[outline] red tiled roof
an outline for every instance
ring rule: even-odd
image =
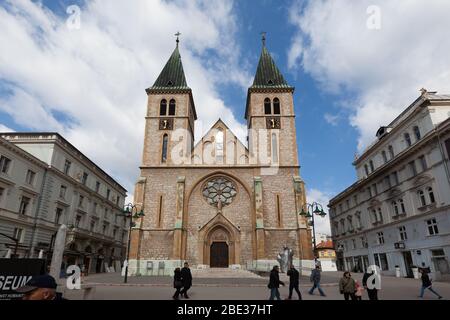
[[[317,244],[316,248],[319,249],[334,249],[333,242],[334,241],[329,240],[328,241],[324,241],[318,244]]]

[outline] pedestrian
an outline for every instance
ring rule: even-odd
[[[183,289],[180,292],[180,293],[184,298],[189,299],[189,297],[187,294],[188,290],[191,288],[192,284],[192,275],[189,266],[188,262],[186,262],[185,261],[184,266],[181,270],[181,274],[182,280]]]
[[[432,282],[429,276],[427,271],[423,269],[420,269],[422,285],[421,288],[419,298],[423,298],[424,293],[426,289],[427,289],[433,293],[439,298],[437,299],[441,299],[443,298],[440,294],[433,290],[432,286]]]
[[[368,294],[369,300],[378,300],[378,290],[374,284],[373,282],[375,281],[375,271],[372,270],[370,274],[367,270],[365,273],[364,273],[362,281],[363,288],[366,290]],[[370,276],[374,276],[374,277],[371,281],[371,286],[373,288],[369,288],[367,282]]]
[[[270,300],[274,300],[276,296],[277,300],[281,300],[279,289],[280,284],[284,286],[285,286],[284,282],[279,279],[279,267],[275,265],[270,273],[270,275],[268,287],[270,290]]]
[[[356,300],[357,300],[361,301],[362,299],[363,294],[364,290],[364,287],[356,280],[355,279],[355,283],[356,293],[355,291]]]
[[[312,288],[309,290],[309,294],[312,295],[313,295],[314,290],[317,288],[321,296],[326,296],[320,286],[321,276],[320,266],[316,264],[316,268],[312,270],[310,278],[310,280],[313,284]]]
[[[180,292],[183,286],[181,271],[181,270],[178,266],[174,271],[174,287],[176,290],[176,291],[173,296],[173,299],[179,299]]]
[[[42,275],[34,276],[23,286],[17,289],[16,292],[23,293],[22,300],[68,300],[63,298],[61,293],[56,292],[57,284],[54,278],[48,274]]]
[[[288,277],[289,275],[289,295],[287,299],[287,300],[291,300],[292,299],[292,295],[294,288],[297,293],[300,301],[302,298],[301,294],[299,290],[299,275],[300,277],[299,271],[295,269],[294,265],[291,265],[290,269],[287,272]]]
[[[349,300],[350,297],[351,299],[352,300],[356,300],[355,292],[356,292],[355,280],[351,278],[351,276],[350,272],[346,271],[343,276],[339,282],[339,287],[340,293],[344,295],[345,300]]]

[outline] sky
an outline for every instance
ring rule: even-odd
[[[295,87],[294,99],[301,175],[306,183],[308,202],[319,201],[325,208],[331,198],[356,181],[356,174],[352,162],[356,153],[361,153],[375,138],[375,133],[379,126],[385,125],[417,98],[421,88],[450,94],[450,44],[448,40],[450,0],[414,0],[402,1],[380,0],[299,0],[281,1],[181,0],[85,1],[63,0],[52,1],[0,0],[0,131],[57,131],[129,190],[131,200],[138,174],[143,142],[147,96],[144,90],[152,85],[175,47],[175,32],[181,32],[180,51],[188,84],[192,88],[198,116],[195,131],[198,140],[219,117],[245,142],[246,130],[244,116],[247,89],[252,83],[261,50],[261,31],[267,32],[267,48],[289,84]],[[315,219],[318,232],[330,233],[328,217]]]

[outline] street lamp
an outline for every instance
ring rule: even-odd
[[[132,204],[133,203],[128,203],[130,204],[125,205],[123,210],[121,214],[117,214],[126,218],[130,218],[130,223],[128,239],[127,250],[127,254],[125,270],[125,274],[124,283],[127,283],[128,272],[129,258],[130,251],[131,237],[131,233],[132,229],[135,225],[134,221],[133,223],[133,218],[138,219],[136,218],[141,218],[145,216],[143,210],[141,209],[138,213],[138,209],[137,206]]]
[[[311,220],[312,221],[307,220],[309,221],[309,225],[313,227],[313,237],[314,255],[314,259],[317,260],[316,250],[317,252],[316,243],[315,225],[314,216],[318,215],[322,218],[326,216],[326,214],[323,209],[322,205],[316,202],[312,202],[314,203],[306,203],[305,205],[306,209],[306,213],[303,207],[302,210],[299,214],[299,215]]]

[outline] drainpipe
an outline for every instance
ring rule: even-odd
[[[45,169],[41,186],[40,190],[40,194],[38,198],[38,203],[35,212],[33,228],[30,246],[30,249],[28,255],[29,258],[33,258],[34,254],[37,230],[37,222],[42,202],[43,194],[46,181],[47,177],[48,168],[45,168]]]

